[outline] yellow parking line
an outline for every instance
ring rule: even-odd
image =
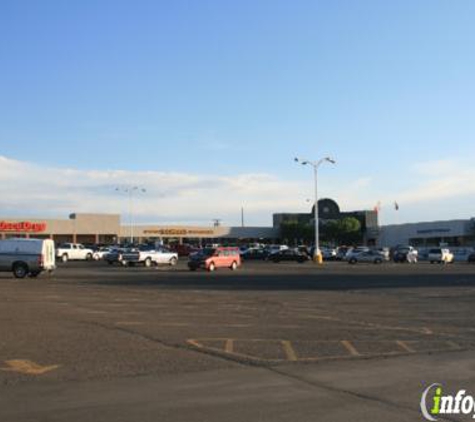
[[[360,356],[360,354],[356,349],[350,342],[346,340],[342,340],[341,343],[347,350],[352,356]]]
[[[233,353],[234,347],[234,340],[232,339],[227,339],[225,343],[225,352],[228,353]]]
[[[416,351],[412,348],[405,342],[403,341],[397,340],[396,343],[400,348],[409,353],[415,353]]]
[[[295,351],[292,346],[292,344],[290,341],[282,340],[281,342],[288,361],[297,361],[298,359]]]
[[[6,368],[0,368],[1,371],[7,371],[16,372],[29,375],[41,375],[56,369],[60,367],[60,365],[52,365],[46,366],[40,365],[28,360],[16,359],[18,360],[8,360],[4,362],[9,366]]]
[[[203,344],[199,343],[197,340],[193,339],[189,339],[188,338],[187,343],[195,347],[200,348],[204,348]]]

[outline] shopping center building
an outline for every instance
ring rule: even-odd
[[[218,243],[242,240],[249,241],[258,241],[263,239],[272,241],[279,237],[279,230],[272,227],[252,227],[196,226],[132,225],[128,224],[122,225],[120,215],[116,214],[94,214],[78,213],[70,215],[68,219],[0,218],[0,238],[19,237],[49,238],[58,243],[66,242],[96,244],[108,244],[126,242],[133,238],[135,242],[140,242],[162,240],[166,243],[172,241],[180,243],[190,242],[195,243],[205,243],[209,241]]]
[[[68,242],[94,244],[128,243],[132,237],[136,243],[161,240],[165,243],[191,243],[195,244],[247,242],[277,242],[281,238],[280,227],[283,221],[293,221],[297,218],[305,222],[311,221],[313,213],[303,214],[274,214],[274,227],[185,226],[171,225],[137,225],[123,224],[119,214],[98,214],[76,213],[65,219],[0,218],[0,239],[19,237],[49,238],[58,243]],[[377,227],[377,215],[369,211],[341,213],[334,204],[326,200],[320,202],[322,220],[328,219],[330,210],[335,208],[333,219],[348,215],[357,217],[362,221],[363,235],[362,242],[366,244],[376,244],[380,246],[393,247],[397,245],[432,246],[446,245],[451,246],[475,246],[475,218],[470,219],[412,223]]]
[[[380,246],[394,247],[398,245],[411,245],[417,247],[425,247],[445,245],[454,247],[475,246],[475,218],[469,219],[411,223],[383,226],[380,231],[378,242]]]

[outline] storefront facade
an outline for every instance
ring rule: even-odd
[[[68,219],[62,219],[0,218],[0,238],[4,239],[12,237],[41,238],[49,238],[58,243],[68,242],[92,244],[110,244],[124,242],[129,242],[132,238],[136,242],[154,241],[161,240],[167,243],[171,241],[181,243],[187,242],[200,243],[211,241],[219,242],[244,239],[249,240],[273,240],[279,237],[279,231],[272,227],[226,227],[222,226],[212,227],[186,226],[138,225],[121,225],[120,214],[71,214]]]
[[[398,245],[410,245],[418,247],[426,247],[443,245],[452,246],[475,246],[475,219],[470,219],[412,223],[395,225],[388,225],[381,228],[378,244],[382,246],[394,247]]]

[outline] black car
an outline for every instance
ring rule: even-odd
[[[393,261],[396,263],[404,263],[408,261],[407,257],[408,253],[408,250],[399,249],[401,250],[396,250],[393,255]]]
[[[269,255],[269,252],[263,249],[249,249],[240,255],[243,260],[264,260],[268,259]]]
[[[104,255],[103,259],[109,264],[111,265],[117,263],[121,263],[123,254],[129,250],[125,248],[113,248],[111,251]]]
[[[288,249],[273,253],[267,258],[275,263],[282,261],[292,261],[300,263],[303,263],[309,260],[309,256],[307,254],[300,251],[296,249]]]

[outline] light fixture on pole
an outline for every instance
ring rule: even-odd
[[[133,244],[134,242],[134,232],[133,209],[133,197],[134,193],[145,193],[146,189],[142,187],[133,185],[129,185],[121,187],[116,187],[115,190],[121,192],[128,194],[129,218],[129,227],[130,243]]]
[[[324,162],[329,162],[335,165],[336,161],[330,157],[325,157],[317,161],[314,161],[303,159],[296,157],[294,161],[303,165],[311,165],[314,169],[315,195],[314,217],[315,223],[315,244],[313,256],[313,261],[319,264],[323,262],[322,256],[319,247],[319,226],[318,203],[317,176],[319,166]]]

